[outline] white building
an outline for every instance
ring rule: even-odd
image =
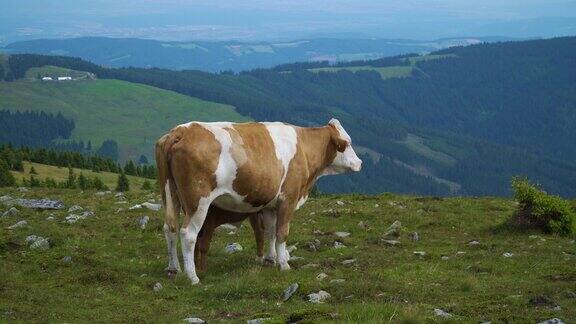
[[[53,80],[52,77],[46,76],[44,77],[42,77],[42,81],[52,81]]]
[[[58,77],[58,81],[72,80],[72,78],[68,76],[63,76],[65,77]]]

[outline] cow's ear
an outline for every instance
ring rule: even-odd
[[[330,132],[330,138],[332,142],[335,146],[338,152],[342,153],[343,152],[344,152],[348,144],[345,140],[341,139],[338,131],[336,127],[331,123],[329,124]]]

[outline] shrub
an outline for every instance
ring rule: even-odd
[[[149,180],[145,180],[142,185],[141,189],[144,190],[151,190],[153,189],[152,186],[151,182]]]
[[[7,164],[4,160],[0,159],[0,187],[14,186],[16,183],[14,176],[11,173]]]
[[[121,192],[129,191],[129,181],[124,172],[122,170],[118,178],[116,190],[116,191]]]
[[[519,207],[512,220],[515,225],[526,227],[535,227],[540,228],[549,233],[555,233],[565,235],[576,233],[576,214],[569,202],[558,196],[549,195],[535,185],[530,183],[527,179],[521,178],[512,178],[512,187],[514,191],[514,198],[519,202]]]

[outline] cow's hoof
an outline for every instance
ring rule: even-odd
[[[280,270],[282,271],[286,271],[291,269],[288,263],[284,263],[283,265],[281,262],[280,266]]]
[[[169,279],[174,279],[178,273],[179,271],[176,269],[167,269],[167,275]]]
[[[265,258],[262,260],[262,264],[265,266],[274,266],[276,264],[276,260],[272,258]]]
[[[200,279],[197,277],[193,277],[191,278],[190,278],[192,285],[199,285],[200,283]]]

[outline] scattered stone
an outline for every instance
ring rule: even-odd
[[[145,229],[146,226],[149,221],[149,216],[143,216],[138,219],[138,223],[141,229]]]
[[[509,252],[507,252],[503,254],[504,257],[509,258],[514,256],[514,254]]]
[[[383,236],[383,237],[387,239],[392,238],[397,238],[400,236],[400,232],[402,228],[401,222],[397,220],[395,221],[394,221],[392,225],[390,225]]]
[[[296,245],[292,245],[288,247],[287,250],[288,253],[292,253],[293,251],[297,250],[297,249]]]
[[[20,187],[16,189],[18,190],[16,191],[23,193],[29,192],[29,189],[25,187]]]
[[[560,305],[558,305],[554,307],[551,309],[554,311],[561,311],[562,309]]]
[[[409,234],[410,239],[415,242],[420,240],[420,236],[418,232],[413,232]]]
[[[34,242],[38,239],[38,236],[34,235],[30,235],[26,237],[25,241],[27,245],[29,245]]]
[[[449,258],[449,256],[442,256],[441,259],[444,260],[448,260]]]
[[[242,251],[243,249],[243,247],[238,243],[229,243],[225,248],[225,252],[229,254],[230,254]]]
[[[70,256],[65,256],[62,258],[62,262],[67,263],[71,263],[72,261],[72,257]]]
[[[46,218],[47,221],[51,221],[55,219],[53,216],[50,216]]]
[[[292,261],[303,260],[304,258],[305,257],[295,256],[290,256],[290,259],[288,260]]]
[[[331,297],[331,296],[328,292],[321,290],[317,293],[313,293],[308,295],[309,302],[314,303],[324,303],[325,300]]]
[[[94,216],[94,213],[90,211],[86,211],[79,215],[73,214],[68,215],[65,219],[66,222],[70,224],[76,223],[77,221],[85,219]]]
[[[356,262],[356,259],[349,259],[342,261],[342,265],[350,265]]]
[[[316,277],[316,279],[321,281],[322,280],[326,278],[327,277],[329,276],[327,274],[322,272],[323,273],[318,274]]]
[[[32,250],[47,250],[50,248],[50,244],[48,240],[48,239],[41,237],[37,237],[33,235],[30,236],[26,238],[27,242],[30,246],[31,251]],[[35,240],[29,241],[28,238],[32,236],[36,237],[33,239]]]
[[[576,299],[576,292],[572,291],[568,291],[567,293],[566,291],[566,296],[567,298]]]
[[[271,319],[269,318],[257,318],[255,319],[247,320],[246,324],[260,324],[265,322]]]
[[[118,208],[116,211],[117,214],[124,211],[126,209],[122,208]]]
[[[564,323],[561,319],[557,318],[553,318],[537,323],[540,324],[564,324]]]
[[[401,242],[397,240],[390,240],[382,239],[382,241],[385,245],[394,246],[399,245]]]
[[[477,240],[472,240],[468,242],[468,245],[471,246],[479,245],[481,243]]]
[[[111,191],[98,191],[100,192],[96,192],[95,195],[98,196],[103,196],[111,193]]]
[[[457,251],[456,254],[457,255],[463,255],[467,252],[460,251]]]
[[[313,234],[318,235],[325,235],[325,233],[323,231],[319,230],[315,229],[317,230],[314,230]]]
[[[162,207],[162,205],[160,204],[158,204],[147,202],[143,203],[142,202],[141,206],[149,209],[153,211],[159,211]]]
[[[129,208],[129,210],[136,210],[141,209],[143,208],[141,204],[137,204]]]
[[[162,284],[159,282],[158,282],[154,284],[153,288],[154,292],[158,292],[162,290],[163,288]]]
[[[336,204],[340,206],[344,206],[346,204],[342,201],[338,200],[337,202],[336,200]]]
[[[282,297],[282,301],[285,302],[292,297],[293,294],[298,290],[299,286],[299,284],[298,283],[294,283],[292,284],[284,290]]]
[[[11,226],[8,227],[8,229],[15,229],[24,227],[28,224],[26,220],[21,220],[23,221],[20,221]]]
[[[219,230],[232,231],[236,231],[238,229],[235,225],[226,223],[227,224],[223,224],[218,227]]]
[[[530,234],[529,239],[536,239],[540,237],[537,235],[531,235]]]
[[[363,221],[361,221],[356,225],[361,229],[367,229],[368,225]]]
[[[84,210],[81,206],[77,205],[75,205],[71,206],[68,210],[68,213],[73,213],[75,212]]]
[[[308,263],[310,264],[303,265],[301,268],[305,269],[308,268],[316,268],[320,266],[319,264],[313,263]]]
[[[334,232],[334,235],[339,238],[345,238],[350,236],[351,234],[349,232],[337,231],[339,232]]]
[[[9,201],[10,204],[17,205],[25,208],[36,209],[62,209],[66,206],[59,200],[54,200],[43,198],[45,199],[14,199]]]
[[[376,208],[379,208],[381,206],[378,204],[374,204],[375,209]]]
[[[6,195],[5,196],[1,196],[0,199],[0,203],[5,204],[10,204],[8,203],[14,199],[10,196]]]
[[[334,248],[336,249],[347,248],[345,247],[347,246],[342,243],[338,241],[335,241],[334,244]]]
[[[183,321],[189,324],[198,324],[205,323],[205,321],[200,318],[196,317],[189,317],[184,319],[183,320]]]
[[[2,215],[2,217],[14,216],[18,214],[19,212],[19,210],[14,207],[11,207],[9,210],[5,211]]]
[[[441,309],[434,309],[434,315],[437,316],[445,318],[449,318],[453,317],[453,315]]]
[[[422,257],[426,255],[426,252],[422,251],[414,251],[413,253],[414,255]]]
[[[340,284],[345,282],[347,280],[343,279],[332,279],[331,281],[330,279],[330,284]]]

